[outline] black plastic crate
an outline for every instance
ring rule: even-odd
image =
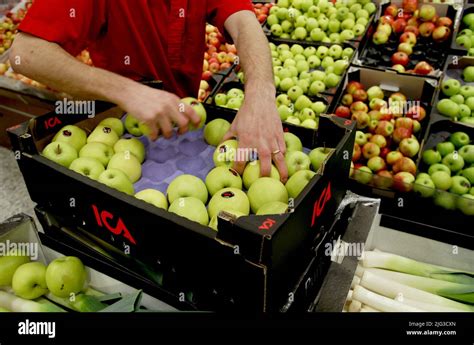
[[[471,1],[466,1],[463,7],[462,8],[462,12],[461,12],[459,25],[454,30],[452,39],[451,48],[452,52],[458,55],[465,56],[468,54],[468,49],[466,49],[458,44],[457,44],[456,40],[458,36],[461,31],[467,28],[467,26],[463,23],[463,19],[465,15],[472,13],[474,13],[474,3]]]
[[[451,38],[441,43],[436,43],[430,38],[425,38],[419,35],[417,38],[417,43],[413,48],[413,52],[409,57],[410,61],[405,70],[413,70],[418,62],[425,61],[429,63],[435,70],[424,77],[439,79],[441,76],[444,64],[449,54],[453,32],[451,32]],[[378,22],[374,22],[358,60],[354,63],[358,65],[392,71],[393,73],[406,74],[415,74],[413,73],[401,73],[392,69],[391,57],[397,50],[400,35],[392,33],[387,43],[383,45],[375,45],[372,41],[372,37],[376,30]],[[446,16],[453,20],[453,27],[450,29],[453,31],[457,15],[460,10],[457,6],[441,3],[431,3],[437,10],[438,16]],[[382,5],[381,12],[383,14],[385,10],[391,3],[401,7],[401,1],[392,1]],[[427,2],[419,1],[419,5]]]
[[[103,248],[107,251],[110,246],[132,258],[153,266],[159,262],[166,267],[167,289],[175,293],[192,290],[196,305],[201,309],[240,309],[262,311],[278,310],[285,302],[289,290],[314,255],[311,251],[313,244],[321,239],[323,230],[332,223],[334,214],[346,191],[346,180],[349,172],[350,160],[355,135],[353,122],[333,117],[321,117],[319,132],[293,126],[285,126],[285,130],[294,132],[301,138],[305,147],[310,148],[321,146],[336,148],[324,166],[294,202],[294,212],[275,216],[252,216],[240,218],[236,221],[220,218],[218,232],[143,202],[75,173],[44,158],[39,153],[59,128],[66,124],[74,123],[89,130],[106,117],[121,117],[124,112],[117,108],[112,108],[90,119],[52,114],[41,117],[10,130],[9,134],[15,150],[21,153],[18,162],[33,201],[49,212],[60,215],[64,225],[73,228],[80,228],[107,245]],[[235,114],[223,111],[215,112],[208,107],[208,121],[220,117],[232,120]]]

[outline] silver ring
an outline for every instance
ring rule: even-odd
[[[281,153],[281,150],[277,150],[273,152],[272,153],[273,156],[278,154]]]

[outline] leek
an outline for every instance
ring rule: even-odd
[[[353,298],[358,301],[372,308],[385,312],[423,312],[423,310],[406,305],[397,301],[380,295],[376,293],[370,291],[359,285],[354,289]]]
[[[361,286],[389,298],[394,299],[400,296],[422,302],[460,310],[474,312],[474,307],[451,300],[440,296],[405,285],[399,283],[376,275],[368,271],[365,271],[361,280]],[[353,298],[357,299],[354,294]],[[372,306],[378,309],[378,307]]]
[[[362,305],[362,303],[356,300],[352,300],[352,301],[349,306],[348,311],[351,312],[360,312]]]
[[[56,296],[50,293],[45,296],[49,299],[54,302],[71,310],[78,312],[96,312],[106,308],[108,306],[100,302],[97,297],[83,294],[76,295],[74,299],[66,298],[61,298]]]
[[[355,274],[357,277],[361,278],[363,274],[365,269],[359,264],[358,264],[356,269]]]
[[[354,276],[352,281],[351,284],[350,288],[352,289],[356,288],[354,287],[360,284],[360,278],[358,276]]]
[[[417,308],[425,310],[429,312],[468,312],[462,310],[446,307],[423,302],[417,301],[400,296],[396,298],[396,300],[404,304]]]
[[[451,282],[461,284],[474,285],[474,273],[429,264],[420,262],[400,256],[388,253],[370,251],[366,251],[363,256],[362,263],[365,268],[381,268],[404,273]]]
[[[362,307],[360,311],[361,312],[379,312],[381,311],[370,307],[366,305],[362,305]]]
[[[57,312],[59,308],[54,307],[50,304],[46,304],[40,303],[33,301],[20,298],[12,294],[7,293],[3,291],[0,291],[0,307],[9,310],[13,312]]]
[[[380,276],[414,288],[415,288],[465,303],[474,304],[474,284],[472,285],[461,284],[440,280],[411,275],[403,273],[396,272],[378,269],[366,269],[370,272]]]

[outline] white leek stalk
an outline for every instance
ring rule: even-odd
[[[3,291],[0,291],[0,307],[9,310],[13,312],[57,312],[58,308],[53,306],[49,304],[38,303],[30,300],[23,299],[11,294],[7,293]]]
[[[423,312],[423,310],[406,305],[395,300],[391,299],[370,291],[359,285],[354,289],[353,298],[358,301],[372,308],[379,310],[383,312]]]

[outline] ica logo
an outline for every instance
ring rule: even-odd
[[[119,216],[118,220],[114,221],[115,216],[111,213],[105,210],[100,211],[96,205],[92,205],[92,207],[98,226],[103,228],[104,227],[113,234],[117,235],[121,235],[128,240],[133,244],[136,245],[136,241],[135,240],[125,225],[122,219]]]
[[[54,117],[47,119],[45,122],[45,128],[48,129],[53,128],[58,125],[62,124],[58,117]]]
[[[312,217],[311,226],[312,228],[314,226],[318,218],[320,217],[324,210],[326,205],[331,199],[332,198],[331,183],[329,183],[326,187],[321,194],[319,198],[314,204],[313,209],[313,213]]]
[[[259,230],[269,230],[275,225],[276,221],[270,218],[267,218],[262,224],[259,228]]]

